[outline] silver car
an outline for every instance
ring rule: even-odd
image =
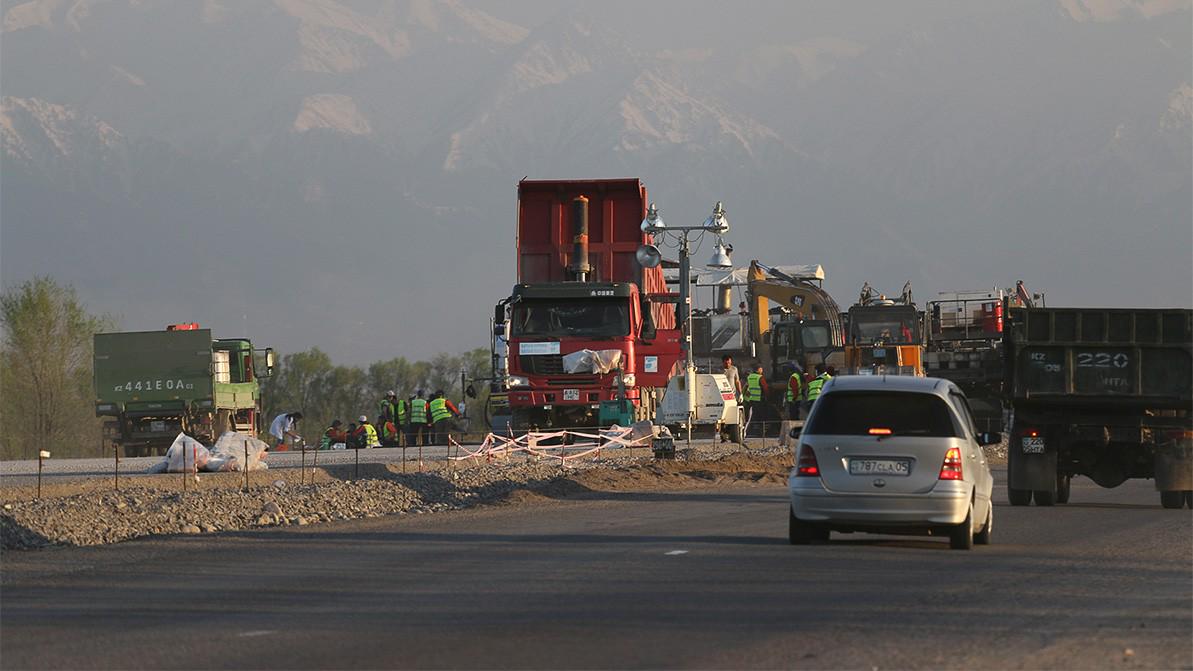
[[[903,376],[840,376],[828,382],[813,407],[800,435],[790,479],[789,539],[793,545],[828,540],[831,531],[932,535],[947,535],[953,549],[970,549],[975,544],[990,544],[993,525],[992,476],[981,446],[1001,441],[999,433],[977,433],[966,396],[956,385],[944,379]]]

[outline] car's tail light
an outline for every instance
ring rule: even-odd
[[[1032,428],[1023,430],[1023,437],[1039,437],[1039,430]]]
[[[869,435],[888,436],[892,435],[892,430],[889,428],[877,427],[873,427],[868,429]]]
[[[819,477],[819,470],[817,460],[814,452],[811,446],[807,445],[801,445],[796,464],[796,471],[797,477]]]
[[[959,448],[954,447],[948,449],[943,461],[939,476],[940,480],[963,480],[961,452]]]

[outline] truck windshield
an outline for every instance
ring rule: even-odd
[[[916,328],[914,310],[906,314],[892,310],[872,311],[855,311],[850,312],[851,328],[851,341],[860,344],[880,343],[893,344],[913,344],[917,341],[915,332]]]
[[[592,337],[612,337],[629,335],[629,305],[626,299],[592,298],[575,298],[577,299],[524,300],[516,304],[513,310],[511,333],[513,337],[530,336],[562,337],[567,336]]]

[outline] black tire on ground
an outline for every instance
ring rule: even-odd
[[[1032,499],[1032,490],[1008,488],[1007,492],[1009,501],[1012,506],[1024,506],[1029,505]]]
[[[830,540],[830,536],[831,530],[826,527],[813,526],[811,531],[812,541],[820,543],[828,543]]]
[[[1071,493],[1071,476],[1058,474],[1057,478],[1056,499],[1056,503],[1065,504],[1069,501]]]
[[[1057,497],[1057,493],[1055,489],[1050,490],[1033,490],[1033,497],[1037,506],[1046,507],[1052,506],[1056,503]]]
[[[813,527],[809,524],[796,518],[793,511],[789,508],[789,542],[793,545],[808,545],[813,539]]]
[[[1160,492],[1160,498],[1162,507],[1168,509],[1178,509],[1183,507],[1185,500],[1185,493],[1181,491],[1172,490],[1174,491],[1164,491]]]
[[[959,524],[954,527],[950,530],[950,548],[958,550],[968,550],[972,549],[974,542],[973,514],[974,513],[972,501],[971,503],[966,518]]]
[[[741,429],[743,425],[737,424],[726,425],[725,432],[728,436],[728,441],[738,444],[743,444],[743,437]]]
[[[993,520],[993,502],[989,504],[985,523],[982,528],[974,537],[974,543],[978,545],[990,545],[992,540]]]

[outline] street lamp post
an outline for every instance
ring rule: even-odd
[[[700,226],[689,226],[667,227],[659,216],[657,207],[652,203],[641,225],[642,231],[654,235],[670,232],[677,233],[679,238],[679,303],[683,316],[681,328],[681,347],[685,357],[684,386],[687,403],[687,441],[690,445],[697,402],[695,384],[696,375],[692,344],[691,320],[692,316],[690,253],[689,232],[711,232],[718,236],[718,249],[713,258],[716,263],[721,257],[728,261],[724,254],[725,246],[719,237],[730,229],[722,202],[717,201],[710,216]],[[651,244],[639,250],[638,259],[644,266],[653,267],[661,263],[661,253]]]

